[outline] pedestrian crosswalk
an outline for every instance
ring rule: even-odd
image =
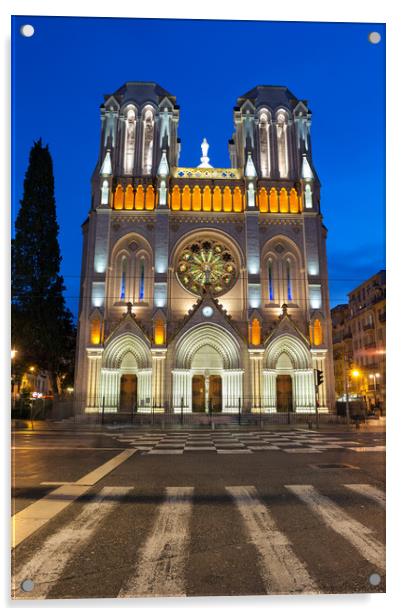
[[[210,430],[190,429],[183,431],[157,431],[133,429],[113,435],[118,442],[136,449],[142,455],[181,455],[187,453],[246,454],[279,451],[289,454],[319,454],[327,451],[344,449],[356,452],[385,452],[385,445],[378,444],[378,439],[373,440],[370,435],[359,438],[354,435],[349,436],[326,433],[320,433],[302,429],[286,430],[259,430],[253,431],[243,430]]]
[[[227,485],[210,495],[196,486],[166,486],[156,494],[148,496],[134,486],[107,486],[84,495],[68,517],[65,510],[58,525],[57,518],[18,546],[14,552],[12,596],[17,599],[41,599],[53,597],[57,586],[59,598],[83,596],[78,585],[71,584],[71,578],[80,579],[82,573],[81,560],[90,561],[95,549],[121,533],[125,533],[120,550],[112,550],[107,556],[110,562],[100,564],[104,575],[97,575],[98,563],[95,559],[86,583],[94,585],[88,591],[90,596],[115,596],[121,598],[147,596],[185,596],[191,594],[190,564],[195,557],[193,537],[197,532],[194,521],[200,510],[216,517],[225,531],[229,512],[237,516],[241,529],[230,541],[239,548],[238,559],[251,546],[258,573],[257,592],[254,587],[248,594],[303,594],[337,592],[382,592],[384,587],[369,588],[369,576],[375,572],[383,578],[385,573],[384,518],[385,494],[377,485],[348,483],[338,485],[334,491],[321,486],[298,484],[284,485],[274,491],[253,485]],[[232,565],[224,546],[219,546],[212,533],[204,539],[208,547],[204,558],[218,559],[222,578],[231,575]],[[344,558],[350,558],[360,575],[364,572],[364,580],[358,588],[356,579],[344,570]],[[316,560],[317,549],[321,550],[327,572],[326,578]],[[114,578],[114,591],[105,592],[105,578],[108,574]],[[26,593],[20,586],[26,580],[33,580],[33,589]],[[232,579],[232,595],[238,594],[236,579]],[[124,503],[127,528],[123,525],[121,509]],[[142,526],[137,523],[139,516],[150,516]],[[62,591],[65,579],[70,581],[69,590]],[[370,516],[363,517],[366,507],[370,507]],[[197,594],[210,594],[206,587]],[[139,549],[130,549],[135,542]]]

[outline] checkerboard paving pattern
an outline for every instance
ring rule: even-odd
[[[210,430],[190,429],[181,431],[146,431],[142,429],[130,429],[123,433],[115,434],[114,438],[118,441],[136,449],[144,455],[178,455],[195,452],[225,454],[239,454],[243,455],[268,451],[281,451],[288,454],[315,453],[322,453],[326,451],[345,449],[357,452],[385,451],[385,445],[379,444],[379,438],[372,438],[367,434],[362,437],[355,435],[334,435],[301,429],[277,431],[267,430],[250,431]]]

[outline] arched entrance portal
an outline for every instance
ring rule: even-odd
[[[315,395],[311,353],[308,347],[301,338],[286,332],[278,336],[269,343],[264,356],[262,392],[263,390],[262,405],[266,412],[315,412]]]
[[[173,372],[173,404],[175,412],[180,412],[182,401],[185,412],[225,412],[229,413],[238,412],[239,400],[242,405],[243,391],[243,371],[240,367],[240,348],[236,339],[223,328],[214,324],[208,324],[195,327],[184,334],[178,342],[176,350],[176,366]]]
[[[151,412],[152,382],[152,362],[150,350],[139,337],[131,333],[125,333],[111,340],[105,349],[101,374],[101,394],[105,407],[109,411],[134,412],[132,411]]]

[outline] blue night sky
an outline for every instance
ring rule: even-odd
[[[97,159],[100,126],[99,109],[104,93],[112,93],[126,81],[155,81],[175,96],[180,107],[179,135],[182,141],[181,166],[195,166],[199,162],[201,141],[204,136],[209,140],[211,164],[218,167],[230,166],[227,143],[233,132],[232,110],[237,98],[258,84],[286,85],[297,98],[307,99],[313,113],[312,134],[314,162],[322,184],[321,205],[328,236],[327,248],[331,306],[347,301],[347,292],[385,266],[385,26],[377,24],[353,24],[78,18],[38,17],[14,17],[13,22],[13,139],[12,218],[14,222],[22,195],[24,175],[32,142],[40,137],[49,145],[54,162],[57,209],[67,302],[77,316],[82,243],[80,226],[86,217],[90,206],[90,178]],[[35,36],[23,38],[18,31],[25,22],[35,26]],[[380,32],[383,40],[377,46],[368,43],[368,34],[373,30]]]

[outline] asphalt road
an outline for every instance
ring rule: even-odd
[[[166,431],[143,429],[112,432],[41,432],[19,431],[13,434],[13,508],[14,536],[12,597],[21,599],[103,597],[248,595],[315,593],[364,593],[385,591],[385,474],[384,432],[358,432],[290,430],[177,430]],[[32,580],[34,587],[25,592],[20,586],[26,580]]]

